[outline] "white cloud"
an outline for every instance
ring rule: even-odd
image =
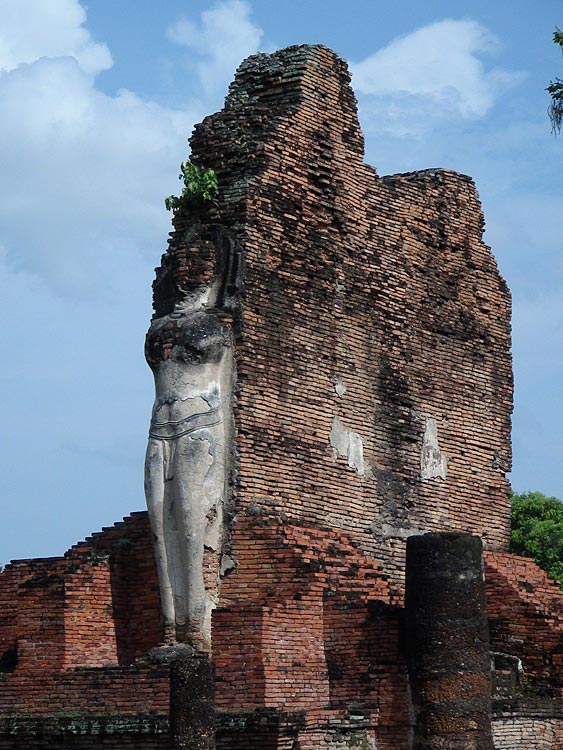
[[[110,57],[104,45],[94,45],[84,25],[85,11],[75,0],[34,0],[24,15],[22,2],[0,4],[2,27],[0,34],[0,58],[5,69],[0,75],[0,163],[0,224],[7,268],[34,274],[60,293],[99,294],[117,280],[109,272],[126,259],[134,266],[136,257],[156,257],[164,245],[170,219],[163,206],[163,196],[177,189],[177,165],[186,154],[186,142],[195,121],[204,114],[197,106],[176,111],[145,100],[125,89],[110,97],[97,88],[94,74],[105,66]],[[13,32],[14,38],[9,49],[6,40]]]
[[[90,34],[84,27],[87,13],[77,0],[4,0],[0,0],[0,70],[9,71],[22,64],[33,62],[43,57],[74,57],[83,71],[93,75],[112,66],[112,58],[107,46],[93,41]]]
[[[206,106],[197,100],[182,109],[173,109],[143,99],[127,89],[108,96],[97,87],[96,74],[113,64],[107,46],[94,42],[85,25],[86,12],[78,0],[0,0],[0,163],[0,241],[5,248],[7,268],[35,274],[60,293],[97,294],[108,288],[109,270],[126,257],[134,264],[134,257],[157,257],[165,242],[170,220],[163,206],[163,196],[178,190],[177,166],[187,153],[186,141],[195,122],[202,119],[210,102],[221,92],[242,58],[255,50],[263,33],[249,21],[250,6],[240,0],[220,2],[193,22],[182,20],[168,34],[190,48],[192,62],[197,65],[205,91]]]
[[[167,30],[169,40],[186,47],[204,58],[196,66],[199,79],[204,91],[215,91],[229,82],[236,68],[244,58],[258,51],[264,32],[251,22],[251,5],[243,0],[224,0],[215,4],[213,8],[202,13],[200,23],[195,23],[185,18],[180,19]]]
[[[153,243],[163,244],[169,222],[162,203],[163,194],[176,189],[175,178],[178,163],[186,152],[185,140],[199,112],[171,110],[141,99],[131,92],[123,91],[112,97],[100,92],[72,58],[42,59],[0,76],[0,105],[3,115],[0,125],[0,157],[3,167],[0,177],[0,217],[3,229],[0,239],[5,246],[9,266],[36,274],[61,291],[89,292],[99,285],[119,248],[128,243],[142,254]]]
[[[407,35],[396,38],[388,45],[362,61],[351,65],[354,87],[361,98],[366,118],[375,129],[393,129],[399,137],[417,134],[432,122],[443,117],[480,118],[488,113],[500,92],[521,79],[521,75],[496,68],[488,70],[481,58],[498,50],[499,42],[493,34],[474,21],[446,19],[420,28]]]

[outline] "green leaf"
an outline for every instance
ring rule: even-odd
[[[180,197],[170,196],[165,199],[165,205],[168,210],[184,208],[188,209],[197,207],[206,202],[212,201],[218,193],[218,184],[217,177],[214,171],[210,169],[203,169],[189,159],[181,163],[179,179],[184,183]]]

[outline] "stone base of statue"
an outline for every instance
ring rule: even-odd
[[[215,719],[214,696],[215,679],[212,659],[203,653],[191,656],[183,655],[175,659],[172,663],[170,677],[170,719],[171,749],[176,750],[215,750]]]

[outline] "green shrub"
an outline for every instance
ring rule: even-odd
[[[182,209],[193,210],[200,210],[204,204],[214,200],[218,193],[218,184],[215,172],[211,169],[204,169],[198,166],[189,159],[186,161],[182,162],[179,177],[184,183],[180,197],[172,195],[165,198],[165,205],[167,210],[178,210]]]
[[[559,581],[563,581],[563,503],[555,497],[547,497],[539,492],[527,492],[520,494],[513,494],[512,498],[510,551],[515,554],[531,557],[550,577]]]

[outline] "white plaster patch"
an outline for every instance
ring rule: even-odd
[[[363,453],[363,441],[360,435],[346,427],[339,417],[335,415],[332,425],[330,435],[330,444],[333,449],[333,456],[335,459],[340,456],[347,459],[348,466],[356,471],[358,475],[363,476],[365,472],[364,458]]]
[[[382,523],[380,528],[383,538],[387,539],[388,538],[395,539],[393,538],[406,539],[412,536],[421,535],[428,532],[421,529],[408,525],[400,526],[396,526],[386,523]]]
[[[235,568],[235,563],[231,557],[225,554],[223,554],[221,560],[220,571],[220,575],[223,576],[227,573],[231,571]]]
[[[335,383],[335,390],[338,396],[341,398],[343,397],[347,390],[345,385],[338,379],[337,379]]]
[[[220,549],[222,529],[222,519],[220,513],[216,513],[210,520],[208,517],[207,529],[206,527],[204,538],[204,545],[206,548],[216,552]]]
[[[448,456],[441,453],[438,441],[437,422],[434,418],[426,418],[421,455],[421,478],[427,480],[437,478],[446,479],[447,471]]]
[[[184,292],[183,299],[176,303],[172,317],[179,315],[183,315],[188,314],[194,311],[208,306],[209,304],[212,291],[212,287],[206,286],[191,292]]]

